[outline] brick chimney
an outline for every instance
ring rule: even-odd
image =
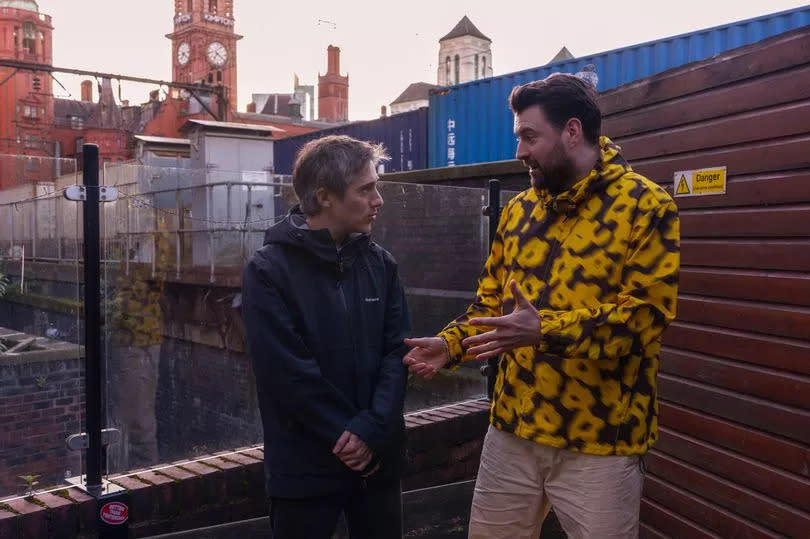
[[[340,74],[340,48],[332,45],[328,46],[328,67],[327,74]]]
[[[256,111],[256,103],[254,102],[250,102],[252,103],[248,103],[247,108],[247,112],[250,113],[255,113]]]
[[[340,75],[340,48],[329,44],[328,51],[328,67],[326,75],[319,75],[318,82],[318,108],[320,118],[326,121],[335,122],[343,122],[348,121],[348,103],[349,77]]]
[[[81,101],[91,102],[93,99],[93,85],[92,81],[88,80],[84,80],[81,84]]]

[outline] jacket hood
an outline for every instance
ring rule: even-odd
[[[599,141],[600,151],[600,158],[588,175],[580,180],[569,189],[555,196],[545,189],[535,189],[539,200],[547,207],[551,208],[560,213],[566,213],[573,212],[580,203],[587,199],[594,193],[602,191],[611,183],[632,170],[627,161],[622,157],[620,147],[605,136],[601,136]]]
[[[366,234],[352,234],[340,248],[336,245],[331,235],[327,229],[313,230],[307,224],[306,217],[301,210],[299,205],[295,205],[284,219],[267,229],[264,236],[264,245],[275,244],[284,245],[303,250],[320,260],[332,264],[338,264],[342,262],[350,264],[356,256],[359,251],[370,244],[370,237]]]

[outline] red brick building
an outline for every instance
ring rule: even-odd
[[[210,85],[224,85],[229,110],[235,111],[237,107],[237,41],[243,38],[234,32],[233,0],[175,0],[174,32],[165,36],[172,41],[173,60],[172,65],[172,81],[187,83],[202,83]],[[186,93],[179,92],[185,99]]]
[[[0,67],[0,154],[80,158],[82,143],[98,143],[101,162],[118,162],[132,159],[135,146],[133,136],[139,134],[168,137],[181,137],[180,128],[190,119],[206,119],[272,126],[282,130],[280,137],[306,133],[333,126],[329,123],[308,121],[291,116],[237,111],[237,43],[242,37],[234,32],[234,0],[175,0],[174,31],[166,36],[171,41],[172,81],[223,87],[224,106],[220,107],[215,92],[197,92],[205,107],[183,89],[153,90],[147,103],[132,106],[116,98],[114,83],[107,79],[95,83],[89,80],[82,83],[81,100],[54,98],[51,74]],[[0,0],[0,58],[52,66],[52,17],[41,13],[36,0]],[[346,121],[348,78],[339,76],[339,48],[329,47],[329,71],[324,77],[322,109],[330,121]],[[37,165],[38,160],[3,164],[0,157],[0,189],[44,179],[46,175]],[[226,115],[215,119],[207,110],[217,114],[222,110]]]
[[[52,79],[48,73],[23,72],[10,68],[0,67],[0,153],[39,156],[53,155],[53,145],[43,142],[51,139],[54,113],[52,95]],[[52,64],[52,31],[51,18],[39,12],[37,3],[32,0],[0,0],[0,58],[45,64]],[[26,162],[24,167],[3,158],[0,162],[0,189],[39,178],[39,161],[35,159]]]

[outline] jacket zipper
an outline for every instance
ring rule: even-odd
[[[343,281],[344,265],[340,252],[338,252],[338,266],[339,270],[338,285],[338,289],[346,317],[349,331],[349,337],[352,343],[353,361],[352,360],[353,370],[353,377],[355,381],[355,386],[360,387],[357,383],[358,379],[358,367],[357,362],[358,358],[355,337],[353,330],[352,317],[349,309],[342,282]]]
[[[548,281],[551,269],[557,254],[560,244],[557,240],[553,240],[552,248],[549,253],[546,265],[544,269],[542,280],[545,284],[543,292],[537,301],[537,308],[542,309],[546,304],[550,291],[550,285]]]
[[[552,244],[552,247],[549,253],[545,267],[542,279],[545,284],[545,287],[540,297],[538,298],[536,308],[541,309],[548,305],[547,304],[550,293],[550,285],[548,281],[552,267],[562,244],[560,241],[555,239]],[[561,228],[568,217],[564,214],[560,226]]]

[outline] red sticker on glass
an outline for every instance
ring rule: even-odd
[[[101,507],[100,514],[101,521],[111,525],[120,525],[127,521],[128,517],[128,508],[125,504],[118,502],[110,502]]]

